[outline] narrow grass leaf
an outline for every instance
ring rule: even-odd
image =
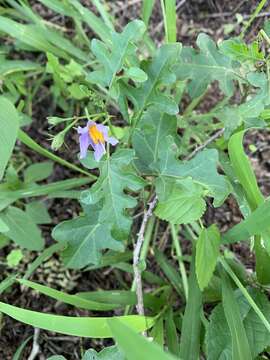
[[[200,355],[200,343],[201,321],[200,317],[202,309],[202,294],[198,285],[196,277],[195,268],[195,258],[193,257],[191,268],[191,272],[189,278],[189,289],[188,298],[185,310],[183,319],[181,332],[180,351],[180,358],[187,360],[197,360]]]
[[[29,337],[22,342],[16,351],[12,359],[13,360],[18,360],[22,359],[23,352],[26,346],[31,339],[33,337],[31,336]]]
[[[155,5],[155,0],[143,0],[142,9],[142,18],[146,26],[147,27],[148,27],[149,21],[153,11],[154,3]]]
[[[140,335],[135,333],[136,332],[127,325],[129,324],[124,324],[120,319],[118,320],[117,318],[108,320],[108,324],[114,337],[118,344],[125,354],[128,360],[147,360],[151,359],[160,360],[170,360],[177,359],[171,355],[164,352],[163,349],[156,344],[151,342],[144,337]]]
[[[179,274],[176,270],[169,262],[163,253],[157,249],[155,251],[155,258],[158,264],[172,285],[178,293],[178,294],[182,296],[183,295],[182,282],[181,278]]]
[[[225,272],[222,272],[222,301],[225,315],[230,331],[232,342],[232,358],[239,360],[251,360],[252,358],[248,340],[246,334],[244,326],[242,321],[239,307],[236,300],[228,277]]]
[[[121,305],[114,303],[104,303],[83,298],[77,295],[71,295],[51,288],[34,282],[23,279],[18,279],[19,283],[37,291],[58,301],[80,308],[90,310],[102,311],[106,311],[114,309],[121,307]]]
[[[179,358],[179,350],[180,350],[177,333],[176,327],[174,321],[173,311],[172,307],[170,307],[166,315],[165,320],[165,328],[167,343],[168,348],[169,352],[170,352]]]
[[[1,302],[0,303],[0,311],[18,321],[42,329],[67,335],[83,337],[98,338],[111,338],[113,335],[108,322],[110,319],[110,325],[115,323],[118,325],[120,321],[137,332],[141,332],[152,326],[154,322],[154,318],[134,315],[115,317],[111,318],[107,317],[101,317],[97,318],[91,317],[75,317],[55,315],[38,312],[24,309]]]

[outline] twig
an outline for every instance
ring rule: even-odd
[[[141,226],[138,235],[137,242],[134,248],[133,258],[134,280],[136,286],[137,304],[136,306],[138,314],[144,316],[144,312],[143,295],[142,286],[141,271],[139,266],[141,249],[144,241],[144,235],[147,223],[150,217],[152,216],[153,210],[157,202],[157,197],[156,194],[154,198],[149,204],[149,206],[147,211],[145,211]]]
[[[40,329],[38,328],[34,328],[34,332],[33,343],[32,350],[28,358],[28,360],[34,360],[40,351],[40,347],[38,343],[38,339],[40,334]]]
[[[190,154],[185,158],[185,160],[189,160],[194,157],[197,153],[206,147],[212,142],[223,134],[225,129],[223,128],[222,128],[213,135],[204,143],[198,147]]]

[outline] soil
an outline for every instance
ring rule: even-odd
[[[178,40],[187,45],[194,45],[198,34],[204,32],[212,36],[216,41],[239,33],[242,24],[236,23],[240,13],[245,20],[252,14],[257,4],[257,0],[230,0],[226,1],[220,0],[177,0],[178,16]],[[109,271],[105,269],[101,271],[84,272],[68,271],[61,266],[58,256],[54,256],[49,264],[51,275],[47,274],[44,264],[35,274],[32,279],[59,289],[65,289],[68,282],[70,293],[101,289],[112,289],[123,288],[122,275],[127,286],[131,286],[132,278],[128,275],[119,274],[116,270]],[[104,345],[111,345],[111,340],[102,341],[76,338],[41,331],[38,340],[40,348],[40,353],[35,359],[44,360],[55,354],[61,354],[69,360],[81,359],[81,349],[86,349],[92,347],[99,351]],[[70,306],[61,304],[23,288],[15,284],[10,290],[2,295],[2,301],[21,307],[44,312],[65,315],[84,315],[95,316],[94,312],[75,310]],[[268,196],[270,189],[270,138],[268,130],[258,132],[250,132],[246,139],[247,146],[253,143],[258,150],[250,154],[259,183],[264,194]],[[33,328],[22,324],[4,315],[1,325],[0,352],[0,359],[11,360],[16,350],[24,340],[33,334]],[[43,87],[38,95],[41,101],[36,101],[33,106],[33,124],[28,130],[29,134],[45,147],[49,149],[48,132],[46,117],[55,114],[47,88]],[[81,211],[77,201],[59,199],[55,200],[46,200],[53,220],[52,226],[43,226],[42,230],[48,246],[52,241],[49,230],[61,221],[73,217]],[[210,206],[205,218],[206,223],[217,222],[221,230],[225,230],[233,224],[240,221],[241,215],[234,200],[230,197],[220,209],[214,209]],[[116,19],[119,27],[123,26],[130,20],[138,17],[140,13],[140,0],[125,0],[108,2],[113,15]],[[159,1],[156,1],[154,12],[150,22],[150,32],[158,44],[163,38],[162,16]],[[69,24],[67,20],[44,7],[38,1],[31,1],[32,7],[44,18],[62,25],[68,28]],[[68,137],[68,148],[63,147],[58,154],[73,163],[77,163],[77,141],[75,134]],[[254,265],[254,258],[247,244],[242,244],[231,247],[244,264],[252,269]],[[48,182],[71,178],[77,174],[56,164],[53,173]],[[161,225],[157,236],[161,248],[169,254],[168,235],[165,226]],[[44,159],[18,142],[16,151],[25,153],[30,162],[36,162]],[[260,16],[253,22],[252,31],[248,33],[248,39],[254,37],[267,16]],[[27,360],[32,348],[32,340],[30,340],[22,358]],[[190,254],[190,243],[184,239],[182,244],[185,254]],[[213,96],[205,106],[205,110],[217,99]],[[148,267],[154,269],[157,267],[149,257]],[[25,270],[29,259],[26,259],[21,271]],[[85,0],[81,2],[90,7],[90,0]],[[8,251],[1,250],[0,256],[5,256]],[[264,11],[270,11],[270,7]]]

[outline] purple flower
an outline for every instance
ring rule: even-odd
[[[115,145],[119,142],[113,137],[109,137],[108,132],[109,128],[101,124],[98,124],[92,121],[88,121],[87,125],[84,127],[78,127],[77,131],[79,135],[80,149],[80,157],[81,159],[86,157],[89,144],[94,150],[94,156],[96,161],[99,161],[104,154],[106,153],[105,144],[107,142],[112,145]]]

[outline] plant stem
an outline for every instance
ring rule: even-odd
[[[188,280],[186,271],[184,263],[182,259],[182,251],[179,240],[177,234],[176,226],[172,224],[170,224],[172,237],[174,246],[175,248],[178,259],[179,269],[181,275],[183,286],[186,302],[188,299]]]
[[[61,158],[50,152],[38,144],[29,136],[22,130],[19,130],[18,135],[18,139],[27,146],[31,149],[40,154],[64,166],[80,173],[88,176],[94,180],[96,180],[96,176],[95,176],[90,173],[71,163]]]
[[[145,211],[141,226],[138,235],[137,242],[134,249],[133,258],[134,279],[136,286],[137,302],[137,306],[136,306],[138,314],[144,316],[143,294],[142,285],[141,273],[140,264],[140,256],[141,250],[144,240],[144,236],[146,228],[148,221],[151,217],[153,212],[153,210],[157,202],[157,197],[156,194],[154,198],[149,204],[149,206],[147,211]]]
[[[241,40],[244,36],[247,30],[256,17],[260,12],[264,6],[266,4],[267,0],[261,0],[257,7],[256,8],[254,12],[243,29],[240,35]]]

